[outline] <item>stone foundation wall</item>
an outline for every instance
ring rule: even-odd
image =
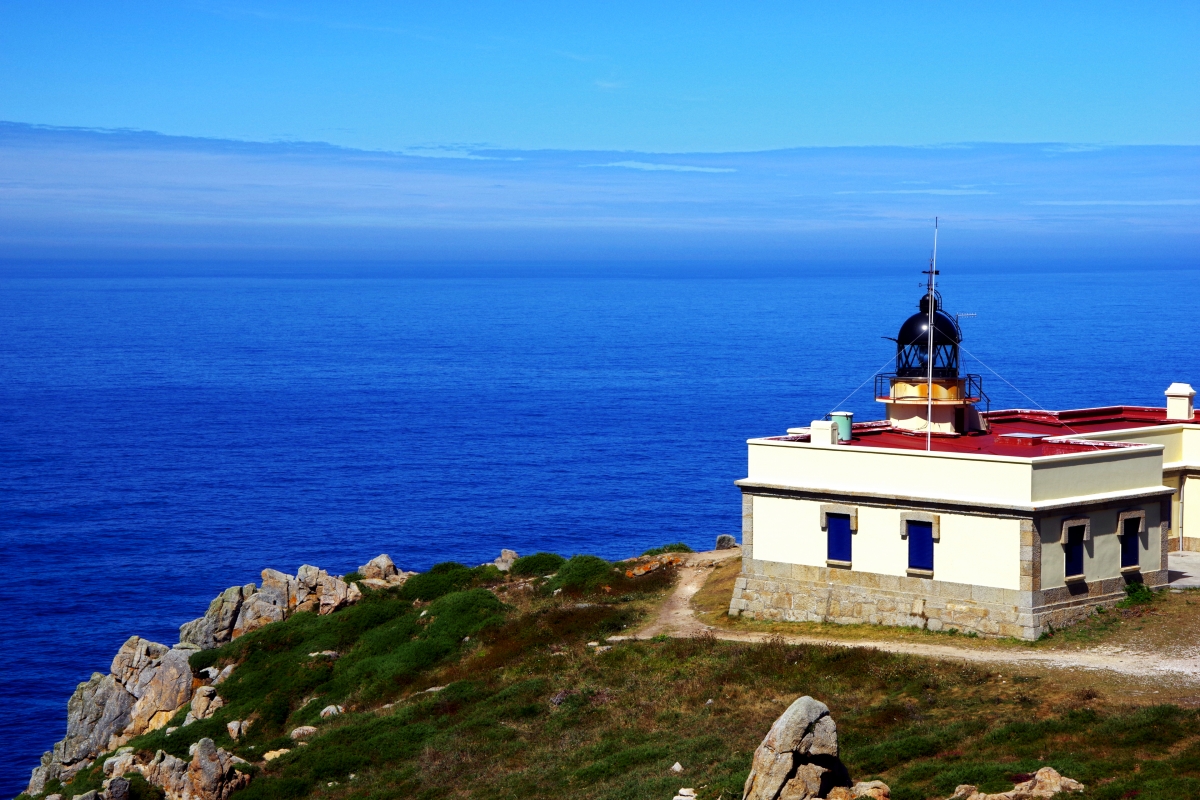
[[[742,575],[737,579],[728,613],[733,616],[800,622],[860,623],[916,627],[936,631],[951,628],[990,637],[1009,636],[1033,641],[1050,628],[1064,627],[1090,614],[1098,605],[1111,606],[1125,597],[1126,577],[1076,584],[1043,592],[1008,590],[920,578],[895,576],[757,560],[744,556]],[[1167,583],[1166,569],[1150,573],[1130,575],[1128,581],[1140,580],[1151,587]]]

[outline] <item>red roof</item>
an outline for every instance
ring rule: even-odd
[[[1168,424],[1165,408],[1114,406],[1053,412],[1015,409],[991,412],[987,415],[990,431],[960,435],[933,434],[932,449],[937,452],[972,453],[1027,458],[1135,446],[1131,444],[1071,439],[1074,435]],[[926,450],[926,433],[906,432],[889,426],[885,420],[853,424],[851,442],[842,444],[850,446]],[[810,441],[807,435],[768,437],[784,441]],[[1193,420],[1200,425],[1200,411]],[[1048,443],[1045,438],[1057,438]]]

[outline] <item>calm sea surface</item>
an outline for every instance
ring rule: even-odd
[[[624,557],[672,540],[707,549],[719,533],[739,534],[740,499],[732,481],[744,476],[744,440],[819,418],[887,362],[894,335],[920,295],[918,266],[908,274],[749,280],[0,279],[0,649],[6,661],[0,673],[0,796],[17,795],[40,754],[65,732],[65,704],[76,683],[107,669],[114,653],[131,633],[166,643],[224,587],[256,580],[264,566],[292,572],[303,562],[344,573],[383,551],[409,570],[452,558],[472,565],[494,558],[502,547]],[[1162,405],[1165,386],[1178,379],[1200,386],[1200,273],[1135,270],[1128,273],[942,276],[947,309],[979,314],[963,321],[966,347],[1032,399],[1023,397],[970,357],[996,408],[1040,404],[1048,408],[1124,403]],[[866,420],[879,415],[869,383],[844,405]]]

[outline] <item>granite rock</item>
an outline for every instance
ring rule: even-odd
[[[501,571],[506,572],[510,570],[513,563],[519,556],[517,552],[510,549],[502,549],[500,556],[492,563]]]
[[[381,554],[358,568],[358,572],[364,578],[371,579],[386,580],[390,577],[397,575],[398,571],[392,559],[386,554]]]
[[[744,800],[806,800],[827,794],[832,787],[849,785],[848,775],[838,759],[838,747],[836,726],[826,705],[806,695],[795,701],[775,722],[755,752],[751,770],[744,787]]]

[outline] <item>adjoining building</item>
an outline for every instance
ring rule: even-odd
[[[851,414],[839,412],[783,435],[749,439],[748,477],[737,482],[743,496],[743,563],[728,613],[766,619],[900,625],[1032,639],[1125,597],[1126,584],[1165,585],[1170,550],[1200,550],[1200,423],[1190,385],[1171,384],[1165,408],[1118,406],[1054,412],[1025,410],[989,411],[979,375],[959,374],[959,347],[962,337],[957,320],[944,312],[933,286],[897,335],[896,373],[878,376],[875,395],[888,411],[884,420],[854,423]]]

